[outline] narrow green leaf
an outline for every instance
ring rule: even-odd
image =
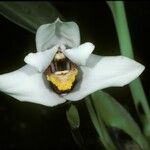
[[[1,14],[11,21],[32,32],[35,33],[37,28],[41,25],[44,24],[52,22],[57,18],[60,17],[61,19],[61,16],[59,12],[48,2],[40,2],[36,1],[30,2],[21,2],[17,1],[15,2],[0,2],[0,14]]]
[[[101,91],[99,91],[92,94],[92,96],[93,101],[97,114],[98,118],[100,115],[102,119],[108,126],[110,126],[121,129],[122,130],[126,133],[131,136],[133,140],[139,144],[142,149],[147,150],[149,149],[148,144],[145,138],[141,132],[141,131],[137,124],[133,119],[129,113],[112,97],[109,95]]]

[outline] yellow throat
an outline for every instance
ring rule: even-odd
[[[58,89],[58,90],[63,91],[70,90],[72,87],[75,81],[76,77],[78,73],[78,70],[75,68],[71,70],[67,73],[56,74],[54,73],[51,74],[46,76],[48,81],[49,81],[55,85]]]

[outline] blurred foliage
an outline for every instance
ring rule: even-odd
[[[61,16],[59,12],[48,2],[44,1],[46,2],[27,2],[23,1],[19,2],[20,1],[17,1],[13,2],[0,2],[0,13],[8,19],[13,22],[30,31],[34,33],[35,33],[37,29],[40,25],[45,24],[50,22],[54,22],[59,16],[61,19]]]
[[[102,119],[108,127],[109,126],[123,130],[126,133],[132,137],[132,139],[138,143],[142,149],[147,150],[149,149],[149,147],[145,137],[143,136],[141,131],[137,124],[133,119],[129,113],[111,96],[108,94],[101,91],[99,91],[92,94],[92,101],[94,105],[95,110],[98,118],[102,118]]]

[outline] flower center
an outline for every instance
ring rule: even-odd
[[[62,52],[58,51],[54,57],[54,58],[50,65],[46,70],[44,73],[46,75],[46,79],[49,81],[50,85],[56,93],[61,94],[70,92],[73,88],[76,82],[77,74],[78,76],[78,71],[77,66],[66,57]]]

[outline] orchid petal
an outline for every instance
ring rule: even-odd
[[[53,23],[49,24],[45,24],[39,27],[36,34],[36,43],[37,51],[43,51],[47,49],[49,49],[55,45],[64,45],[68,47],[75,47],[79,45],[80,43],[80,36],[79,29],[78,25],[74,22],[61,22],[59,18]]]
[[[41,51],[34,53],[30,53],[25,57],[24,61],[28,64],[36,68],[37,71],[42,72],[49,66],[54,57],[54,56],[56,53],[58,49],[58,46],[56,46],[51,49],[45,51]]]
[[[86,62],[88,58],[93,51],[95,46],[91,43],[89,42],[85,42],[87,43],[82,44],[79,46],[75,48],[65,50],[64,52],[65,56],[67,56],[70,60],[76,64],[81,65],[86,65]]]
[[[54,106],[65,102],[66,100],[62,97],[59,96],[51,90],[50,89],[47,84],[47,83],[44,79],[43,75],[40,73],[39,73],[30,66],[29,65],[25,65],[25,66],[13,72],[1,75],[0,76],[0,91],[1,91],[21,101],[25,101],[29,102],[36,103],[48,106]]]
[[[123,86],[129,83],[136,78],[143,72],[144,68],[144,66],[137,62],[128,58],[123,56],[119,56],[103,57],[91,54],[87,62],[87,67],[81,66],[82,74],[82,81],[78,81],[80,82],[75,86],[75,88],[72,92],[65,96],[66,99],[74,101],[79,100],[92,93],[98,90],[100,90],[108,87]]]

